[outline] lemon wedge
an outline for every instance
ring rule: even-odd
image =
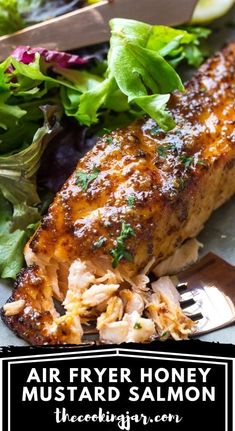
[[[209,22],[222,16],[227,13],[230,8],[234,5],[235,1],[233,0],[199,0],[193,14],[192,18],[191,23],[196,24],[200,24]]]
[[[102,0],[87,0],[87,4],[90,5],[100,2]]]

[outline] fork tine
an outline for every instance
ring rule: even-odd
[[[188,283],[186,282],[181,282],[183,283],[178,283],[176,287],[179,292],[187,290],[188,286]]]
[[[188,300],[194,297],[194,292],[190,290],[185,290],[187,291],[183,291],[185,292],[181,294],[180,295],[182,301]]]
[[[190,319],[194,321],[198,321],[204,318],[204,316],[200,313],[198,313],[190,315],[189,313],[184,313],[188,316],[186,317],[190,317]]]
[[[180,305],[181,309],[185,310],[187,308],[195,304],[197,302],[193,299],[195,298],[189,298],[191,299],[182,300],[180,301]]]

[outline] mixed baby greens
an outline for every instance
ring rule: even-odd
[[[0,0],[0,35],[3,35],[17,31],[29,25],[57,16],[61,15],[83,6],[91,1],[79,0],[49,0],[51,1],[43,0]]]
[[[203,54],[200,48],[200,39],[207,37],[210,31],[203,28],[175,29],[162,26],[153,26],[132,20],[114,19],[110,22],[111,32],[110,48],[107,59],[97,61],[94,55],[85,57],[26,47],[18,47],[0,66],[0,276],[13,279],[23,264],[23,247],[40,219],[48,204],[48,194],[38,189],[37,174],[46,147],[51,145],[54,136],[59,137],[60,131],[70,119],[84,129],[89,127],[90,134],[103,130],[112,130],[120,124],[125,124],[146,114],[153,118],[158,126],[167,131],[174,127],[174,120],[166,106],[173,90],[185,91],[175,67],[184,59],[191,65],[197,66],[203,60]],[[117,245],[117,249],[113,251],[113,259],[117,263],[121,255],[126,254],[123,242],[127,235],[132,235],[124,226]],[[84,192],[98,173],[95,169],[88,177],[86,173],[79,173],[77,180],[78,185]],[[131,199],[126,205],[133,206]]]
[[[79,100],[78,109],[73,111],[74,116],[82,123],[89,126],[98,121],[99,110],[103,108],[119,111],[129,111],[138,116],[144,112],[151,116],[163,129],[168,130],[174,127],[174,122],[166,107],[171,92],[177,89],[183,91],[184,87],[179,76],[173,67],[185,58],[191,65],[198,66],[198,59],[202,54],[198,48],[199,38],[208,36],[209,30],[201,29],[201,32],[192,32],[160,26],[152,26],[144,23],[131,20],[113,19],[110,23],[111,30],[110,49],[108,54],[106,76],[100,83],[82,94]]]

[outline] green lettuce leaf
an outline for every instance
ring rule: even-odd
[[[25,203],[20,203],[14,204],[13,211],[11,222],[11,232],[13,232],[18,229],[24,230],[28,228],[29,225],[32,225],[36,223],[40,220],[41,216],[38,207],[34,207],[30,206]]]
[[[20,211],[21,213],[22,220],[17,227],[13,230],[13,225],[12,220],[13,212],[12,205],[5,199],[0,192],[0,277],[5,278],[15,278],[17,274],[22,267],[24,263],[23,251],[25,244],[36,228],[36,224],[31,224],[33,217],[23,210],[23,208],[17,210],[19,216]],[[39,218],[39,213],[37,219]]]
[[[8,104],[5,103],[8,98],[9,98],[9,94],[5,92],[6,93],[0,94],[0,127],[5,130],[9,129],[11,127],[17,126],[19,121],[22,117],[26,115],[27,112],[16,105],[12,105]]]
[[[162,93],[167,93],[177,89],[183,91],[184,88],[179,76],[174,69],[165,59],[156,52],[129,42],[120,38],[120,40],[115,42],[115,48],[110,50],[109,66],[120,90],[128,96],[129,102],[133,101],[136,97],[147,96],[151,90],[152,94]]]
[[[187,41],[189,42],[185,44],[182,42],[178,48],[170,52],[166,57],[169,62],[175,67],[182,61],[186,61],[190,65],[194,67],[199,67],[203,61],[205,57],[209,56],[209,50],[207,45],[205,44],[204,40],[208,38],[212,31],[207,28],[195,26],[185,26],[178,31],[186,31],[191,37],[191,41]]]
[[[117,89],[114,78],[108,78],[100,84],[95,87],[95,89],[88,91],[81,95],[80,99],[79,108],[75,116],[82,124],[89,126],[94,123],[98,123],[98,112],[101,107],[104,106],[106,100],[112,91],[114,91]]]
[[[5,223],[4,232],[0,234],[0,272],[1,278],[15,278],[17,274],[23,266],[24,261],[23,252],[24,246],[26,242],[28,237],[26,231],[18,230],[12,233],[9,232],[9,224]]]
[[[175,123],[169,111],[166,110],[167,103],[169,100],[170,94],[159,94],[161,95],[144,96],[136,98],[135,101],[142,109],[145,112],[156,121],[157,124],[164,130],[171,128],[171,129],[175,127]]]
[[[194,35],[182,29],[178,29],[160,25],[156,26],[153,26],[151,32],[150,36],[147,43],[147,48],[150,49],[155,50],[161,54],[159,55],[165,56],[180,46],[186,45],[190,43],[194,40]]]
[[[36,188],[35,175],[39,167],[41,157],[48,143],[60,129],[59,124],[56,120],[57,107],[46,107],[44,109],[45,121],[43,126],[37,130],[32,143],[27,147],[16,153],[11,153],[0,156],[0,188],[3,195],[7,200],[13,204],[25,203],[31,206],[39,203],[40,201]]]
[[[184,29],[176,29],[163,26],[153,26],[140,22],[118,18],[110,21],[111,36],[107,70],[103,82],[98,84],[78,97],[74,97],[74,90],[64,89],[71,106],[66,106],[66,96],[64,97],[65,105],[65,112],[76,117],[81,123],[89,126],[99,121],[100,114],[104,115],[104,110],[110,109],[118,112],[132,110],[138,112],[137,107],[141,110],[142,114],[147,113],[166,131],[172,129],[175,124],[171,115],[167,110],[167,101],[174,90],[185,91],[179,76],[174,68],[181,60],[186,59],[191,64],[196,64],[203,58],[198,46],[200,37],[206,37],[207,32],[202,30],[197,32],[188,32]],[[79,104],[78,110],[72,101]]]
[[[5,278],[14,278],[23,265],[24,260],[23,255],[23,249],[27,241],[34,231],[41,216],[37,205],[41,202],[37,192],[35,175],[38,169],[40,163],[40,159],[48,143],[60,129],[59,123],[57,119],[58,113],[56,107],[44,107],[44,125],[38,129],[30,146],[24,148],[17,153],[11,153],[0,157],[0,262],[0,277]]]
[[[17,0],[0,0],[0,35],[4,35],[10,33],[12,33],[24,27],[24,22],[18,10]]]

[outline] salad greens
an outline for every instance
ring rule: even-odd
[[[86,3],[84,0],[52,0],[48,1],[44,0],[0,0],[0,35],[3,35],[17,31],[29,25],[67,13],[82,6]]]
[[[32,234],[36,228],[36,224],[30,224],[30,223],[26,226],[22,223],[22,228],[15,228],[13,231],[12,224],[12,209],[10,204],[0,193],[0,272],[2,278],[15,278],[16,275],[22,267],[24,262],[23,253],[23,249],[26,242]],[[25,211],[20,208],[20,205],[17,209],[19,216],[21,212],[25,219]],[[31,218],[29,215],[28,222]]]
[[[192,65],[198,65],[200,54],[200,62],[202,54],[198,48],[199,38],[209,36],[209,31],[203,30],[190,33],[184,30],[170,28],[165,26],[153,26],[132,20],[114,19],[110,22],[111,31],[110,48],[107,69],[103,82],[81,95],[78,109],[73,114],[80,122],[89,126],[98,120],[100,108],[109,108],[111,102],[115,110],[128,110],[128,107],[137,114],[141,111],[151,116],[165,131],[174,127],[174,122],[166,107],[171,92],[177,89],[183,92],[184,88],[179,76],[174,68],[181,61],[185,59]],[[187,47],[187,54],[184,53]]]
[[[40,206],[40,199],[37,191],[35,175],[39,167],[41,155],[48,143],[58,131],[60,126],[55,117],[55,109],[51,107],[44,107],[44,125],[36,131],[31,144],[17,153],[10,153],[0,157],[0,273],[3,278],[14,277],[21,268],[23,264],[23,249],[26,242],[36,228],[37,224],[41,217]]]
[[[45,148],[48,143],[59,129],[59,125],[55,118],[55,108],[51,107],[44,107],[44,117],[45,115],[44,125],[36,131],[31,144],[25,148],[20,149],[17,153],[10,153],[0,156],[0,187],[2,195],[13,205],[25,205],[32,206],[38,204],[40,201],[36,188],[35,175],[39,167],[42,154]]]
[[[24,27],[24,23],[23,19],[20,14],[17,5],[17,1],[15,0],[0,0],[0,35],[5,35],[5,34],[14,32]]]
[[[192,65],[196,65],[203,60],[203,53],[200,49],[199,40],[208,36],[209,31],[203,28],[176,29],[163,26],[154,26],[131,20],[115,19],[110,22],[111,32],[110,48],[107,60],[97,59],[95,55],[84,57],[37,48],[19,47],[0,66],[0,277],[14,277],[23,263],[23,247],[46,209],[51,197],[46,189],[40,190],[38,179],[38,171],[42,164],[43,154],[55,141],[68,122],[79,128],[79,135],[83,141],[87,128],[90,136],[95,133],[108,133],[121,124],[125,125],[146,114],[153,118],[157,126],[167,131],[174,127],[174,120],[167,108],[167,103],[173,90],[184,91],[184,87],[175,68],[183,59]],[[128,226],[123,226],[118,249],[113,251],[113,264],[117,264],[119,257],[124,254],[130,258],[123,242],[132,233]],[[83,190],[99,175],[99,170],[95,169],[91,173],[78,172],[77,183]],[[56,152],[60,151],[59,139],[54,146]],[[71,167],[75,166],[76,160],[71,156]],[[80,157],[83,150],[76,151],[76,158]],[[127,204],[134,207],[134,197]],[[112,143],[112,138],[107,137],[107,145]],[[66,148],[65,155],[70,154]],[[74,142],[66,143],[71,146]]]

